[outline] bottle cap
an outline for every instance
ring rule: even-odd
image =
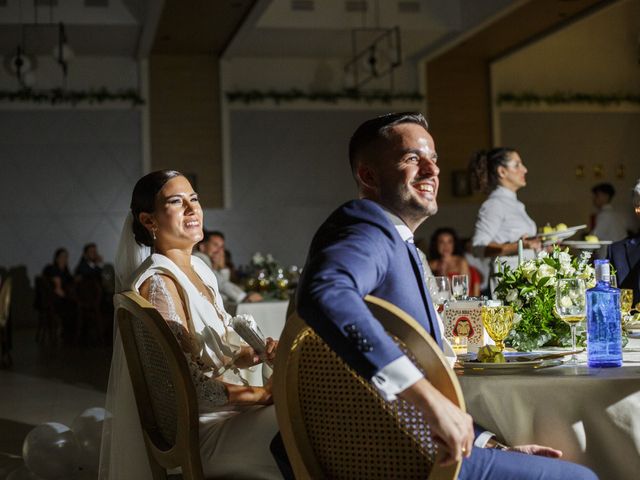
[[[596,281],[598,282],[603,281],[609,283],[610,281],[610,265],[608,259],[598,259],[594,261],[595,273]]]

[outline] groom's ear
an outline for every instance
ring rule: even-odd
[[[377,190],[377,178],[376,174],[374,170],[370,164],[365,162],[360,162],[357,167],[356,172],[357,177],[361,186],[365,188],[366,190],[375,191]]]
[[[151,213],[143,212],[141,212],[138,217],[138,219],[140,222],[147,230],[152,231],[154,227],[154,222],[153,217]]]

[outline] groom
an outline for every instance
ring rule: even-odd
[[[561,451],[535,445],[508,448],[494,441],[491,433],[474,428],[472,418],[437,391],[396,345],[369,311],[363,299],[369,294],[388,300],[414,317],[440,345],[442,341],[435,311],[424,283],[421,263],[413,242],[413,234],[418,226],[437,212],[437,201],[439,167],[433,139],[428,132],[425,118],[419,113],[400,113],[374,118],[362,124],[352,136],[349,147],[351,170],[358,186],[360,199],[349,202],[337,209],[318,230],[312,242],[297,294],[298,313],[347,363],[377,388],[383,398],[390,401],[398,397],[410,402],[422,411],[445,452],[443,463],[448,464],[464,459],[459,479],[497,478],[502,479],[556,478],[595,479],[595,475],[586,468],[550,457],[560,457]]]

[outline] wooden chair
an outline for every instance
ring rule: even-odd
[[[11,305],[12,283],[11,277],[7,277],[2,285],[0,289],[0,367],[8,367],[12,365],[12,360],[10,352],[10,339],[11,335],[10,328],[11,328],[10,321]]]
[[[155,308],[137,293],[130,291],[114,295],[114,301],[119,329],[132,382],[138,410],[154,480],[167,478],[166,470],[181,467],[183,478],[189,480],[204,480],[200,455],[199,442],[198,406],[195,389],[185,357],[175,337],[163,318]]]
[[[284,444],[295,475],[297,479],[387,479],[391,478],[445,480],[456,479],[461,464],[443,468],[436,464],[437,446],[431,439],[430,430],[421,413],[409,403],[401,400],[385,402],[373,386],[348,367],[298,315],[294,314],[288,320],[279,344],[274,370],[274,395],[277,417]],[[465,407],[459,383],[434,340],[413,318],[392,304],[368,295],[365,300],[372,313],[438,390],[464,411]]]

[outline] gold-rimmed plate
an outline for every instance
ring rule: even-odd
[[[563,363],[561,359],[542,359],[523,361],[519,361],[512,359],[506,362],[500,363],[486,363],[475,361],[461,361],[456,363],[455,367],[458,371],[462,371],[466,374],[481,374],[485,373],[494,374],[512,374],[561,365]]]

